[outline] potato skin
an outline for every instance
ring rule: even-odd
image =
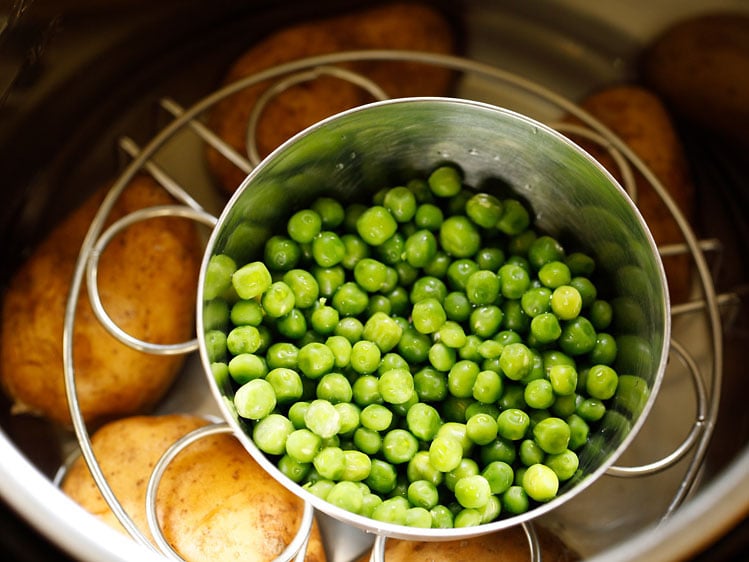
[[[390,562],[527,562],[530,558],[529,546],[524,531],[517,525],[508,529],[467,539],[442,542],[429,542],[388,539],[385,548],[385,559]],[[565,546],[561,540],[545,529],[537,528],[543,562],[572,562],[580,559],[579,555]],[[356,562],[368,562],[370,553],[366,553]]]
[[[62,353],[64,315],[71,279],[82,241],[104,195],[101,189],[55,227],[14,275],[4,296],[0,345],[0,380],[5,391],[14,402],[13,411],[37,414],[64,425],[71,423],[65,392]],[[99,264],[99,290],[104,307],[115,322],[133,336],[155,343],[178,343],[194,337],[195,298],[202,248],[195,224],[185,219],[161,218],[138,222],[116,237],[103,252]],[[184,362],[183,356],[166,357],[139,352],[119,342],[104,329],[94,315],[84,288],[78,302],[73,340],[76,386],[82,414],[87,423],[96,424],[115,417],[147,411],[161,399],[174,380]],[[152,178],[136,177],[122,194],[111,214],[111,220],[143,207],[175,202]]]
[[[265,472],[232,435],[222,434],[202,438],[183,450],[165,470],[157,494],[157,512],[165,538],[189,562],[242,560],[249,562],[266,562],[274,559],[294,537],[302,516],[302,502]],[[171,414],[159,416],[137,416],[121,419],[102,426],[92,437],[93,448],[104,474],[118,499],[137,525],[149,535],[145,507],[146,488],[153,468],[168,447],[180,437],[208,423],[205,419],[192,415]],[[83,460],[78,458],[62,482],[62,490],[85,508],[115,528],[124,531],[100,494]],[[310,562],[324,562],[326,558],[316,521],[311,536],[306,559]]]
[[[456,43],[455,32],[442,14],[427,4],[402,2],[383,5],[328,18],[292,25],[273,33],[253,46],[234,62],[223,81],[229,83],[282,63],[311,56],[349,50],[376,49],[401,49],[445,53],[454,52]],[[263,111],[256,132],[259,155],[264,156],[294,134],[324,118],[339,112],[375,100],[364,89],[336,78],[324,76],[294,86],[272,98]],[[391,97],[447,94],[453,74],[447,69],[409,62],[361,61],[339,65],[363,75],[374,81]],[[209,122],[212,129],[240,154],[247,154],[245,142],[248,118],[258,98],[272,83],[267,82],[252,86],[226,98],[214,106]],[[206,160],[225,193],[232,193],[246,175],[213,149],[209,147]]]
[[[712,131],[728,137],[745,145],[749,145],[747,134],[749,127],[749,13],[708,13],[681,21],[668,28],[645,49],[641,57],[641,69],[645,84],[659,94],[676,113]]]
[[[653,173],[673,199],[688,222],[693,220],[695,200],[695,191],[685,153],[670,114],[661,99],[651,90],[636,84],[618,84],[605,87],[589,95],[579,104],[622,140],[642,161]],[[650,184],[640,173],[633,169],[637,195],[637,205],[657,244],[662,245],[684,242],[684,238],[677,223],[659,196]],[[688,300],[692,281],[691,274],[691,258],[687,255],[664,257],[664,261],[672,302],[683,302]],[[588,140],[571,137],[575,140],[621,181],[621,175],[618,167],[604,148]]]

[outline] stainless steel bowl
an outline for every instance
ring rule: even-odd
[[[211,388],[226,420],[252,456],[283,485],[331,517],[377,535],[424,540],[448,540],[499,530],[547,513],[578,494],[606,472],[639,431],[655,399],[666,365],[670,335],[670,308],[662,264],[651,234],[630,198],[603,167],[565,136],[521,114],[483,103],[451,98],[411,98],[378,102],[339,114],[310,127],[278,148],[252,171],[225,207],[209,240],[201,270],[198,319],[201,358]],[[292,482],[257,448],[247,433],[248,427],[231,406],[235,388],[213,379],[205,338],[203,285],[209,260],[216,254],[227,254],[239,264],[262,258],[263,242],[294,212],[322,193],[346,201],[356,200],[418,173],[422,175],[445,161],[461,167],[467,185],[491,192],[509,187],[531,207],[537,227],[592,254],[599,270],[615,291],[614,306],[620,321],[620,372],[630,375],[645,388],[638,401],[619,397],[580,455],[584,479],[563,486],[558,497],[523,514],[473,528],[443,530],[410,528],[381,522],[347,512],[324,501]]]

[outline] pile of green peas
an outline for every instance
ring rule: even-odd
[[[428,528],[468,527],[519,514],[556,497],[561,483],[580,477],[578,453],[586,443],[592,426],[604,416],[621,377],[613,367],[617,354],[616,338],[609,332],[613,311],[592,280],[596,262],[586,253],[566,251],[558,240],[533,228],[531,213],[519,199],[478,192],[464,185],[459,168],[441,165],[426,177],[377,191],[369,202],[345,203],[323,196],[289,217],[284,230],[266,239],[263,258],[241,265],[223,253],[211,257],[205,273],[205,343],[215,378],[233,389],[232,407],[261,451],[274,460],[282,473],[316,495],[341,508],[383,522]]]

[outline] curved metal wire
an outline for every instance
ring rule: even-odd
[[[706,389],[699,372],[699,368],[694,359],[678,341],[671,339],[671,349],[682,361],[690,374],[697,402],[697,408],[695,422],[684,440],[670,453],[659,459],[645,465],[628,467],[618,466],[612,466],[605,473],[611,476],[624,477],[634,477],[650,475],[660,472],[672,466],[684,458],[699,440],[702,434],[707,413],[708,404]]]
[[[88,295],[94,313],[99,321],[108,332],[122,343],[138,351],[152,354],[165,355],[176,355],[188,353],[198,349],[198,341],[196,337],[189,341],[170,344],[157,344],[137,338],[126,332],[115,323],[108,314],[102,302],[98,288],[98,264],[100,256],[106,247],[116,235],[137,222],[162,217],[178,217],[191,219],[211,227],[215,226],[217,219],[211,214],[180,205],[163,205],[138,210],[128,214],[113,223],[103,232],[90,252],[86,270]]]
[[[194,430],[179,439],[167,449],[154,467],[146,489],[146,514],[149,528],[157,544],[165,556],[178,562],[185,562],[179,552],[173,548],[164,535],[163,530],[158,520],[156,506],[157,492],[163,476],[170,463],[188,446],[205,437],[222,434],[233,434],[232,429],[226,423],[215,423]],[[293,539],[279,555],[272,562],[288,562],[300,556],[300,560],[304,558],[314,519],[314,511],[311,505],[305,502],[299,528]]]

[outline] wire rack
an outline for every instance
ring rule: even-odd
[[[577,118],[582,125],[547,123],[563,133],[582,136],[605,147],[619,166],[625,190],[636,200],[634,172],[640,173],[653,187],[678,224],[683,236],[683,242],[658,248],[662,256],[690,254],[698,287],[694,300],[671,307],[672,318],[693,316],[705,325],[708,347],[704,358],[695,358],[685,346],[672,338],[670,356],[677,359],[690,378],[696,400],[696,414],[692,428],[680,444],[660,459],[638,466],[613,466],[606,473],[615,477],[638,477],[663,471],[686,459],[687,467],[679,485],[660,519],[667,519],[696,488],[718,412],[723,364],[722,333],[723,311],[730,310],[738,297],[733,294],[716,294],[713,282],[721,250],[718,240],[699,240],[669,194],[654,175],[628,147],[600,122],[573,103],[536,83],[496,67],[461,57],[420,52],[375,50],[340,52],[297,60],[259,72],[218,89],[186,109],[172,98],[160,99],[160,107],[171,120],[141,148],[131,138],[121,137],[118,147],[132,159],[113,184],[94,219],[82,244],[71,286],[64,320],[63,353],[66,391],[75,435],[80,451],[108,505],[133,539],[169,559],[183,560],[163,536],[156,517],[155,498],[161,476],[171,460],[187,445],[207,435],[232,432],[226,424],[217,422],[188,435],[174,444],[164,455],[154,471],[148,486],[146,511],[150,529],[157,545],[152,544],[124,510],[107,482],[91,446],[90,435],[78,403],[72,338],[76,307],[85,280],[94,312],[108,331],[120,341],[144,353],[171,355],[194,353],[198,347],[198,339],[171,345],[155,344],[140,340],[123,331],[110,319],[99,298],[97,286],[98,257],[115,234],[136,222],[160,216],[180,216],[213,228],[218,220],[192,196],[193,186],[175,180],[156,160],[155,155],[184,132],[191,131],[201,142],[211,146],[246,174],[261,161],[255,141],[255,129],[266,104],[276,95],[293,85],[327,75],[356,84],[377,99],[387,99],[385,92],[368,78],[338,65],[356,61],[406,61],[441,67],[460,74],[490,81],[497,90],[511,88]],[[246,88],[269,81],[273,84],[259,98],[251,113],[247,128],[247,154],[239,154],[205,124],[204,116],[219,101]],[[179,204],[145,209],[120,219],[105,230],[104,226],[113,204],[133,177],[142,172],[148,173],[177,200]],[[303,560],[313,518],[313,509],[306,505],[302,524],[296,537],[276,560]],[[531,521],[522,524],[528,540],[530,560],[541,560],[539,543]],[[371,560],[384,560],[385,537],[375,537]]]

